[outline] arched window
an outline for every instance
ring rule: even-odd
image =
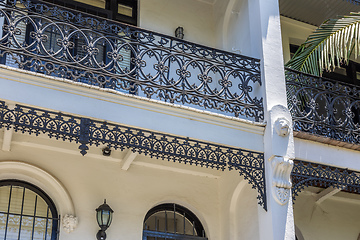
[[[16,240],[20,239],[33,240],[56,240],[58,233],[58,226],[59,220],[56,208],[53,202],[42,190],[31,184],[25,182],[14,180],[7,180],[3,181],[0,181],[0,240]]]
[[[191,211],[186,208],[176,204],[172,203],[168,204],[162,204],[157,206],[153,208],[146,214],[144,222],[143,240],[165,240],[169,239],[182,240],[207,240],[205,232],[203,227],[201,223],[197,217]]]

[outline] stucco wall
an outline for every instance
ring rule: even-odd
[[[236,171],[229,172],[225,171],[219,180],[219,195],[221,212],[220,213],[220,219],[222,235],[222,239],[234,240],[241,239],[251,240],[259,239],[259,228],[258,211],[265,211],[257,205],[256,196],[257,198],[257,191],[250,186],[241,176],[239,179],[239,173]]]
[[[295,224],[301,232],[305,240],[321,240],[358,239],[359,233],[360,217],[358,213],[360,212],[360,199],[349,201],[349,196],[346,198],[333,197],[326,200],[319,204],[315,204],[315,196],[308,194],[301,194],[295,202],[294,209]]]
[[[139,10],[140,8],[139,26],[143,28],[172,36],[175,36],[175,30],[178,26],[182,26],[184,29],[184,39],[190,41],[209,46],[214,46],[215,42],[214,24],[215,20],[213,17],[213,5],[202,1],[186,0],[141,0]]]
[[[245,0],[238,1],[234,0],[210,1],[188,0],[141,0],[139,9],[140,15],[140,27],[172,36],[174,36],[175,29],[179,26],[183,26],[184,30],[184,39],[207,46],[214,47],[236,53],[258,58],[261,56],[252,49],[259,48],[260,40],[260,28],[258,26],[252,30],[250,22],[254,22],[254,16],[257,17],[255,13],[251,14],[251,10],[249,6],[249,1]],[[257,41],[253,38],[258,38]]]

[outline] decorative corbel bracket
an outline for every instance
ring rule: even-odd
[[[272,189],[273,195],[275,199],[280,205],[284,205],[288,202],[292,185],[290,178],[292,170],[294,164],[292,160],[288,158],[280,156],[275,156],[271,159],[271,163],[273,171],[273,180]]]
[[[78,218],[70,214],[66,214],[62,219],[62,223],[64,231],[68,233],[72,232],[77,226],[78,224]]]
[[[282,118],[278,118],[275,122],[275,130],[279,136],[285,137],[289,135],[291,130],[290,129],[290,123],[286,118],[280,117]]]

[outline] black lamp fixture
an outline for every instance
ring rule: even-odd
[[[102,149],[103,155],[106,156],[110,156],[111,154],[111,149],[108,147],[106,147]]]
[[[96,210],[96,214],[97,222],[100,228],[96,236],[97,240],[105,240],[106,238],[106,234],[105,232],[110,225],[112,220],[113,212],[114,212],[106,202],[106,199],[104,199],[104,203],[97,208]]]
[[[176,28],[175,32],[175,36],[180,39],[183,39],[184,37],[184,31],[183,27],[180,26]]]

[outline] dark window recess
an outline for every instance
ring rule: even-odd
[[[112,19],[112,11],[105,9],[97,7],[83,3],[75,1],[69,0],[43,0],[43,1],[55,4],[61,6],[67,7],[68,8],[77,10],[82,12],[101,17],[109,19]]]
[[[336,80],[347,83],[356,85],[360,85],[360,64],[352,61],[349,61],[348,65],[341,63],[339,68],[337,66],[333,72],[328,72],[324,71],[323,73],[323,77],[324,77]]]
[[[106,0],[105,9],[87,4],[81,2],[69,0],[43,0],[51,3],[61,6],[76,10],[93,15],[105,18],[110,19],[129,24],[137,26],[137,14],[138,4],[137,0]]]
[[[299,46],[298,45],[290,44],[290,57],[291,59],[299,48]]]
[[[126,23],[137,26],[137,14],[138,4],[137,0],[106,0],[106,9],[108,9],[113,12],[112,13],[112,19],[118,21]]]

